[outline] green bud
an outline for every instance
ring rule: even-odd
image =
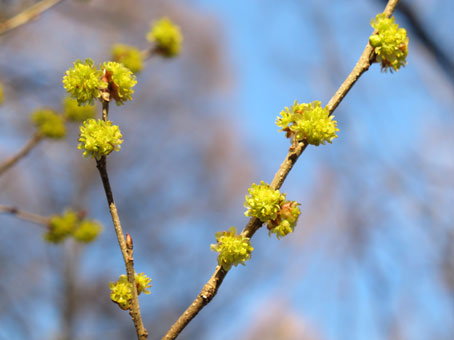
[[[89,104],[81,106],[76,99],[72,98],[68,96],[63,99],[63,114],[66,119],[73,122],[82,122],[90,118],[94,118],[96,114],[96,109],[95,105],[91,105]]]
[[[2,104],[4,100],[4,93],[3,86],[0,82],[0,104]]]
[[[108,155],[113,151],[119,151],[123,142],[122,135],[118,126],[112,125],[111,121],[87,119],[80,128],[80,133],[78,149],[84,150],[83,155],[85,157],[93,157],[98,160],[102,157]]]
[[[63,117],[56,112],[50,109],[37,109],[31,116],[31,120],[37,128],[39,133],[43,136],[54,139],[59,139],[63,138],[66,134],[66,129]]]
[[[121,63],[130,70],[134,73],[140,72],[143,68],[143,58],[140,50],[132,46],[121,44],[115,44],[112,48],[112,59],[117,62]]]
[[[172,21],[166,17],[165,17],[151,24],[151,28],[147,35],[147,40],[156,44],[156,51],[163,56],[168,58],[176,56],[180,53],[183,39],[179,26],[174,25]]]
[[[327,108],[322,108],[320,100],[307,104],[305,103],[299,104],[296,100],[289,110],[287,106],[281,113],[281,117],[277,117],[276,124],[282,129],[279,131],[285,131],[288,137],[294,136],[297,141],[304,141],[310,144],[318,146],[326,142],[331,143],[334,138],[337,138],[336,132],[340,130],[337,127],[337,122],[333,120],[334,116],[330,116]]]
[[[232,265],[236,266],[240,264],[244,265],[244,262],[250,259],[252,252],[254,248],[251,246],[250,239],[239,234],[238,235],[235,227],[231,227],[229,231],[219,232],[216,233],[215,236],[217,240],[217,244],[212,244],[210,249],[219,253],[218,258],[218,263],[223,269],[227,271],[231,269]]]
[[[381,13],[376,16],[376,18],[371,20],[371,25],[377,32],[369,37],[369,42],[374,48],[374,52],[376,56],[376,62],[381,63],[382,70],[398,71],[400,67],[407,65],[406,58],[408,51],[408,45],[409,41],[406,30],[403,28],[399,28],[398,24],[395,24],[395,17],[387,18],[385,14]]]

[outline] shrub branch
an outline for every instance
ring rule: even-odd
[[[227,273],[218,265],[213,274],[193,302],[171,327],[162,339],[167,340],[175,339],[192,319],[214,298]],[[368,43],[353,69],[330,100],[327,105],[330,115],[331,115],[352,87],[363,73],[368,70],[374,60],[373,47]],[[302,154],[308,145],[303,142],[299,142],[291,146],[285,159],[276,173],[270,185],[271,189],[279,189],[301,154]],[[254,234],[263,224],[259,219],[253,217],[248,222],[241,234],[244,236],[251,238]],[[387,17],[391,16],[399,0],[389,0],[386,6],[384,12]]]
[[[146,340],[148,337],[148,333],[143,324],[138,297],[137,289],[135,281],[135,276],[132,241],[128,233],[127,237],[129,242],[126,241],[122,228],[116,206],[114,200],[107,171],[106,156],[104,156],[99,160],[97,160],[97,168],[100,174],[113,222],[119,246],[122,254],[126,269],[128,280],[132,287],[132,297],[130,311],[130,315],[134,323],[138,339],[141,340]],[[108,116],[109,103],[107,100],[103,100],[102,113],[103,120],[107,122]]]
[[[47,217],[24,211],[17,208],[18,207],[10,206],[0,205],[0,213],[5,213],[13,215],[18,218],[27,221],[47,227],[49,225],[50,219]]]
[[[43,138],[43,136],[37,132],[32,137],[22,149],[15,155],[5,161],[4,163],[0,164],[0,176],[4,173],[21,159],[27,155]]]

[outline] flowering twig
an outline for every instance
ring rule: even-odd
[[[26,156],[38,143],[40,141],[44,138],[43,137],[40,133],[37,133],[33,135],[33,136],[23,148],[15,155],[10,158],[0,165],[0,176],[16,163],[22,158]]]
[[[175,339],[192,319],[213,299],[228,272],[218,265],[213,274],[193,302],[171,327],[162,340],[168,340]],[[336,92],[327,105],[330,116],[362,74],[369,69],[374,57],[373,51],[373,47],[368,43],[361,55],[356,65]],[[279,189],[301,154],[302,154],[308,145],[303,142],[298,142],[290,148],[288,153],[284,161],[275,175],[270,185],[271,189]],[[252,216],[240,235],[251,238],[254,234],[263,224],[258,218]],[[389,0],[384,11],[387,18],[391,15],[399,0]]]
[[[50,219],[46,217],[32,213],[27,212],[19,209],[17,207],[11,206],[0,205],[0,213],[5,213],[13,215],[20,219],[27,221],[47,227],[49,225]]]
[[[138,339],[143,340],[147,339],[148,333],[143,324],[138,297],[138,294],[135,279],[135,275],[133,253],[133,246],[132,239],[128,233],[125,241],[125,238],[120,221],[110,184],[107,171],[106,156],[104,156],[97,160],[97,165],[102,181],[113,222],[118,242],[121,250],[125,265],[128,279],[128,281],[131,285],[132,297],[130,309],[130,314],[135,326]],[[103,100],[102,116],[104,121],[107,121],[108,115],[109,102],[107,100]]]
[[[17,15],[1,23],[0,24],[0,35],[5,33],[18,27],[38,17],[42,13],[62,1],[63,0],[43,0],[33,5]]]

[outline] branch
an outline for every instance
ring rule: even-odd
[[[43,136],[38,133],[36,133],[20,151],[15,155],[9,159],[4,162],[3,164],[0,164],[0,176],[16,163],[22,158],[26,156],[38,143],[39,141],[43,139]]]
[[[31,6],[22,12],[15,16],[1,23],[0,24],[0,35],[12,30],[38,17],[42,13],[62,1],[63,0],[43,0]]]
[[[49,224],[50,219],[47,217],[27,212],[20,210],[16,207],[10,206],[0,205],[0,213],[5,213],[13,215],[20,219],[27,221],[47,227]]]
[[[133,253],[133,247],[132,240],[129,234],[127,234],[126,241],[122,228],[116,206],[114,200],[107,171],[106,158],[104,155],[100,160],[97,160],[97,165],[102,181],[113,222],[117,238],[125,264],[128,280],[132,287],[132,297],[130,310],[130,314],[136,330],[137,336],[139,340],[146,340],[148,336],[148,332],[144,326],[141,315],[136,284],[135,281],[135,275]],[[109,102],[107,100],[103,100],[103,105],[102,112],[103,120],[107,121],[108,113],[108,106]]]
[[[213,274],[193,302],[171,327],[162,340],[172,340],[176,338],[187,325],[214,297],[228,272],[224,270],[218,265]],[[336,92],[327,105],[330,115],[334,112],[342,100],[363,73],[368,70],[374,58],[373,49],[369,42],[361,55],[356,65]],[[276,173],[270,185],[271,189],[279,189],[301,154],[302,154],[308,145],[303,142],[298,142],[295,147],[291,147],[285,159]],[[252,217],[242,231],[241,235],[251,238],[255,233],[263,224],[258,218]],[[389,17],[392,13],[399,0],[390,0],[386,6],[384,13]]]

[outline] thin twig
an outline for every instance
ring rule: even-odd
[[[0,24],[0,35],[12,30],[38,17],[42,13],[62,1],[63,0],[43,0],[31,6],[22,12],[15,16],[1,23]]]
[[[23,148],[18,153],[7,160],[4,163],[0,164],[0,176],[16,163],[22,158],[26,156],[38,143],[39,141],[43,139],[43,136],[36,132],[33,136]]]
[[[103,100],[102,103],[102,119],[105,121],[109,120],[108,119],[109,103],[109,101],[107,100]]]
[[[151,47],[144,49],[141,51],[141,55],[143,59],[143,60],[147,60],[156,55],[156,51],[154,47]]]
[[[132,295],[130,313],[132,319],[136,330],[137,336],[139,340],[146,340],[149,334],[143,324],[138,297],[137,288],[135,282],[135,275],[133,253],[132,240],[128,234],[128,242],[126,242],[113,196],[107,171],[106,158],[104,155],[101,159],[96,161],[97,165],[102,181],[107,200],[112,218],[119,246],[120,246],[126,269],[128,280],[131,284],[132,290]],[[108,115],[109,102],[103,99],[103,105],[102,112],[103,120],[107,121]]]
[[[15,216],[20,219],[27,221],[47,227],[49,225],[50,219],[46,217],[32,213],[26,212],[17,208],[18,207],[10,206],[0,205],[0,213],[7,213]]]
[[[162,340],[172,340],[176,338],[186,326],[214,297],[228,272],[224,270],[218,265],[213,274],[193,302],[171,327]],[[373,50],[371,44],[367,44],[356,65],[336,92],[327,105],[331,115],[351,88],[362,74],[368,69],[373,61]],[[299,157],[303,153],[307,146],[304,142],[299,142],[294,148],[290,148],[288,153],[284,161],[275,175],[270,185],[271,188],[276,189],[280,188]],[[253,216],[248,222],[241,234],[250,238],[264,224],[258,219]],[[399,0],[390,0],[386,6],[384,13],[390,17]]]

